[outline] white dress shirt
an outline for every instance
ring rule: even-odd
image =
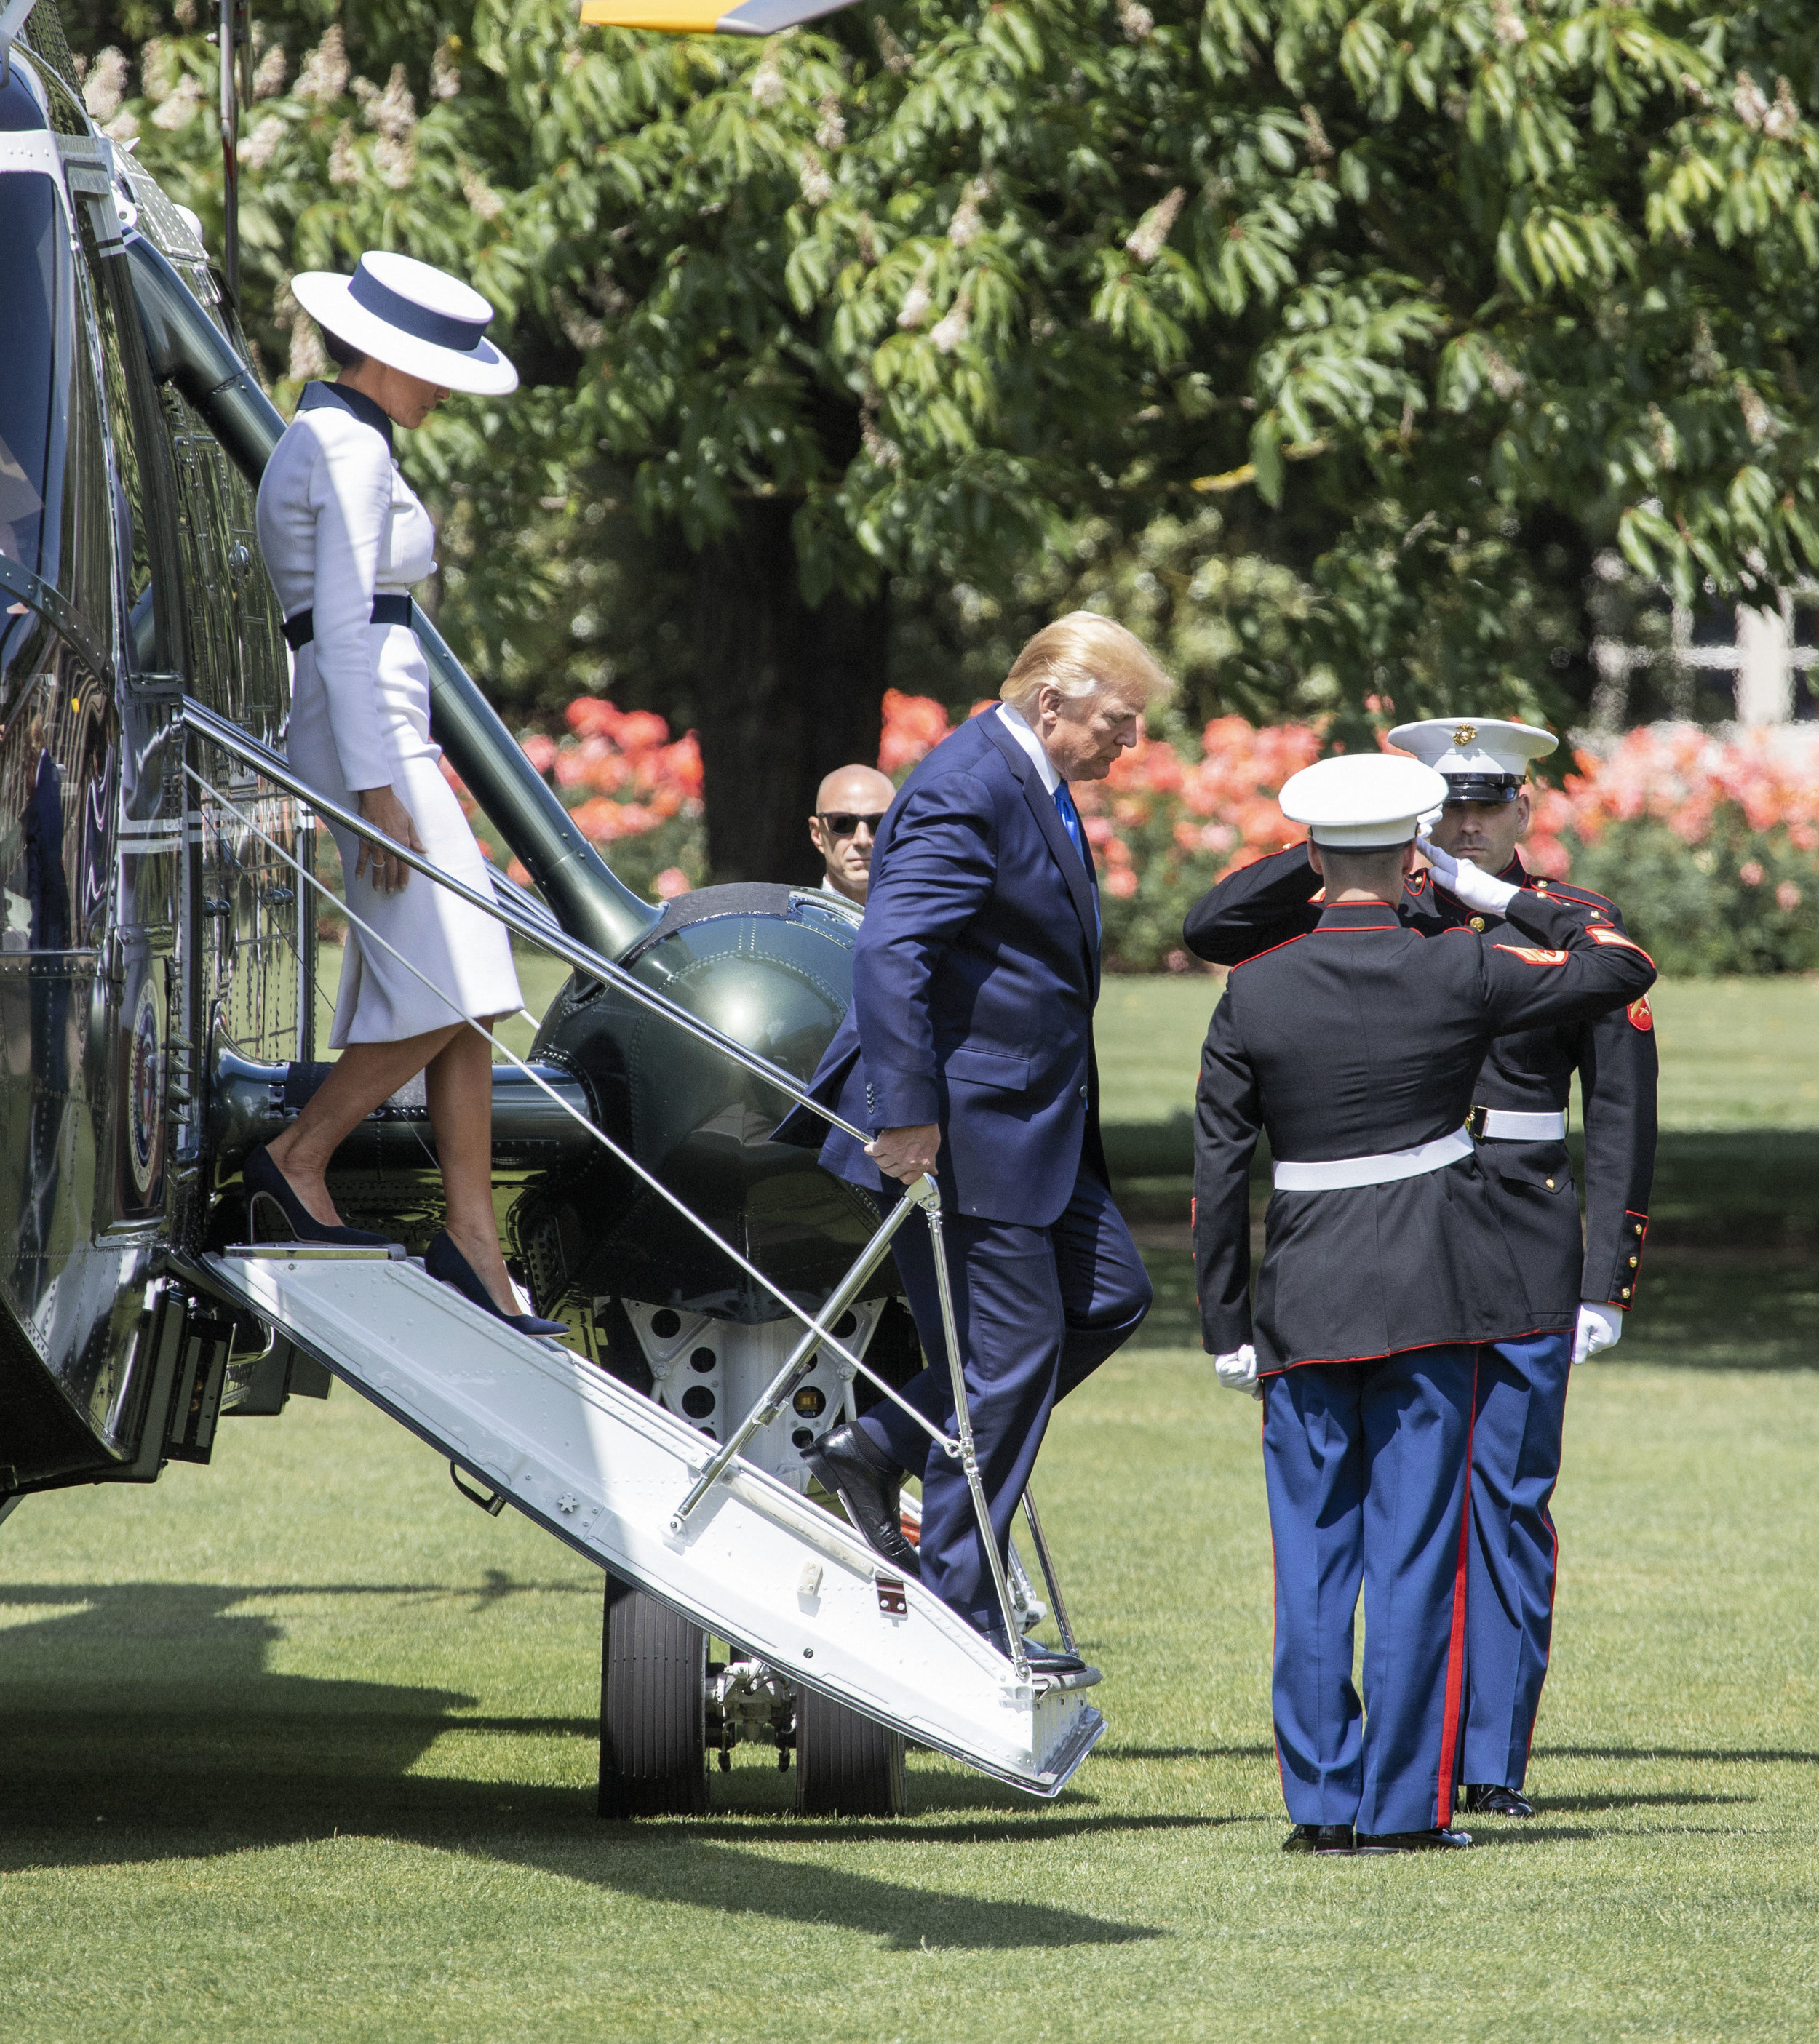
[[[1049,759],[1035,731],[1019,712],[1007,702],[999,702],[995,712],[1020,747],[1025,752],[1036,766],[1046,791],[1052,799],[1062,778]]]

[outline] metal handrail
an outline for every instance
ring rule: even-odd
[[[353,928],[386,952],[449,1006],[452,1013],[484,1039],[559,1108],[686,1219],[833,1351],[901,1405],[951,1457],[961,1454],[963,1443],[944,1435],[840,1341],[814,1314],[801,1306],[606,1132],[561,1095],[536,1070],[476,1019],[462,1015],[446,993],[343,901],[337,904]],[[336,897],[319,876],[309,870],[194,768],[186,764],[184,773],[209,797],[299,875],[307,886],[332,901]],[[477,905],[486,905],[472,891],[431,866],[425,872]]]
[[[515,904],[479,893],[381,832],[364,819],[317,792],[283,759],[196,700],[186,695],[181,709],[183,724],[309,805],[312,811],[389,853],[522,937],[560,957],[579,970],[606,983],[730,1058],[863,1144],[872,1137],[813,1097],[794,1075],[720,1032],[640,981],[624,967],[570,936],[544,911],[533,915]]]
[[[804,1372],[820,1349],[825,1347],[888,1397],[962,1468],[1002,1616],[1009,1654],[1020,1681],[1030,1680],[1028,1655],[979,1473],[947,1261],[939,1192],[927,1174],[908,1187],[903,1205],[886,1216],[842,1284],[816,1314],[800,1305],[587,1116],[584,1116],[479,1021],[450,1009],[775,1299],[808,1331],[785,1368],[748,1416],[739,1437],[741,1443],[763,1423],[760,1412],[790,1372]],[[958,1436],[951,1439],[837,1339],[824,1321],[838,1317],[834,1301],[877,1266],[910,1203],[921,1208],[929,1230]],[[594,976],[617,985],[863,1141],[863,1134],[812,1099],[793,1078],[639,984],[622,969],[512,905],[483,896],[310,788],[278,757],[202,706],[184,698],[184,723],[365,841],[383,847],[410,867],[535,943],[567,958]],[[186,777],[299,875],[306,887],[333,901],[333,891],[186,760]],[[736,1446],[713,1454],[671,1523],[678,1531],[736,1458]],[[446,1003],[448,996],[343,901],[338,905],[350,923]],[[1038,1550],[1048,1575],[1045,1543]]]

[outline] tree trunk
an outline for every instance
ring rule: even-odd
[[[698,728],[703,759],[709,856],[713,879],[818,883],[823,866],[807,836],[818,782],[836,766],[877,762],[887,658],[886,597],[859,603],[833,594],[813,609],[802,601],[790,529],[795,504],[786,499],[758,499],[744,505],[738,529],[698,554],[694,563],[692,631],[696,655]]]

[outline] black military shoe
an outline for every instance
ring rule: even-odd
[[[1535,1812],[1532,1803],[1519,1791],[1501,1785],[1467,1785],[1464,1787],[1463,1807],[1467,1813],[1523,1819],[1532,1818]]]
[[[1471,1833],[1455,1828],[1438,1827],[1418,1831],[1379,1835],[1357,1835],[1356,1848],[1358,1854],[1374,1855],[1471,1847],[1474,1842]]]
[[[1329,1856],[1352,1856],[1357,1847],[1353,1827],[1348,1825],[1312,1826],[1298,1824],[1283,1843],[1282,1850],[1287,1854]]]
[[[921,1580],[917,1552],[902,1532],[899,1509],[902,1473],[857,1427],[848,1424],[831,1431],[802,1454],[804,1462],[825,1489],[837,1496],[854,1525],[869,1546],[910,1579]]]

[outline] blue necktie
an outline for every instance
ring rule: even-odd
[[[1067,783],[1060,781],[1055,790],[1054,801],[1060,820],[1070,840],[1081,859],[1091,886],[1095,923],[1095,939],[1098,933],[1099,916],[1095,869],[1088,847],[1083,824]]]

